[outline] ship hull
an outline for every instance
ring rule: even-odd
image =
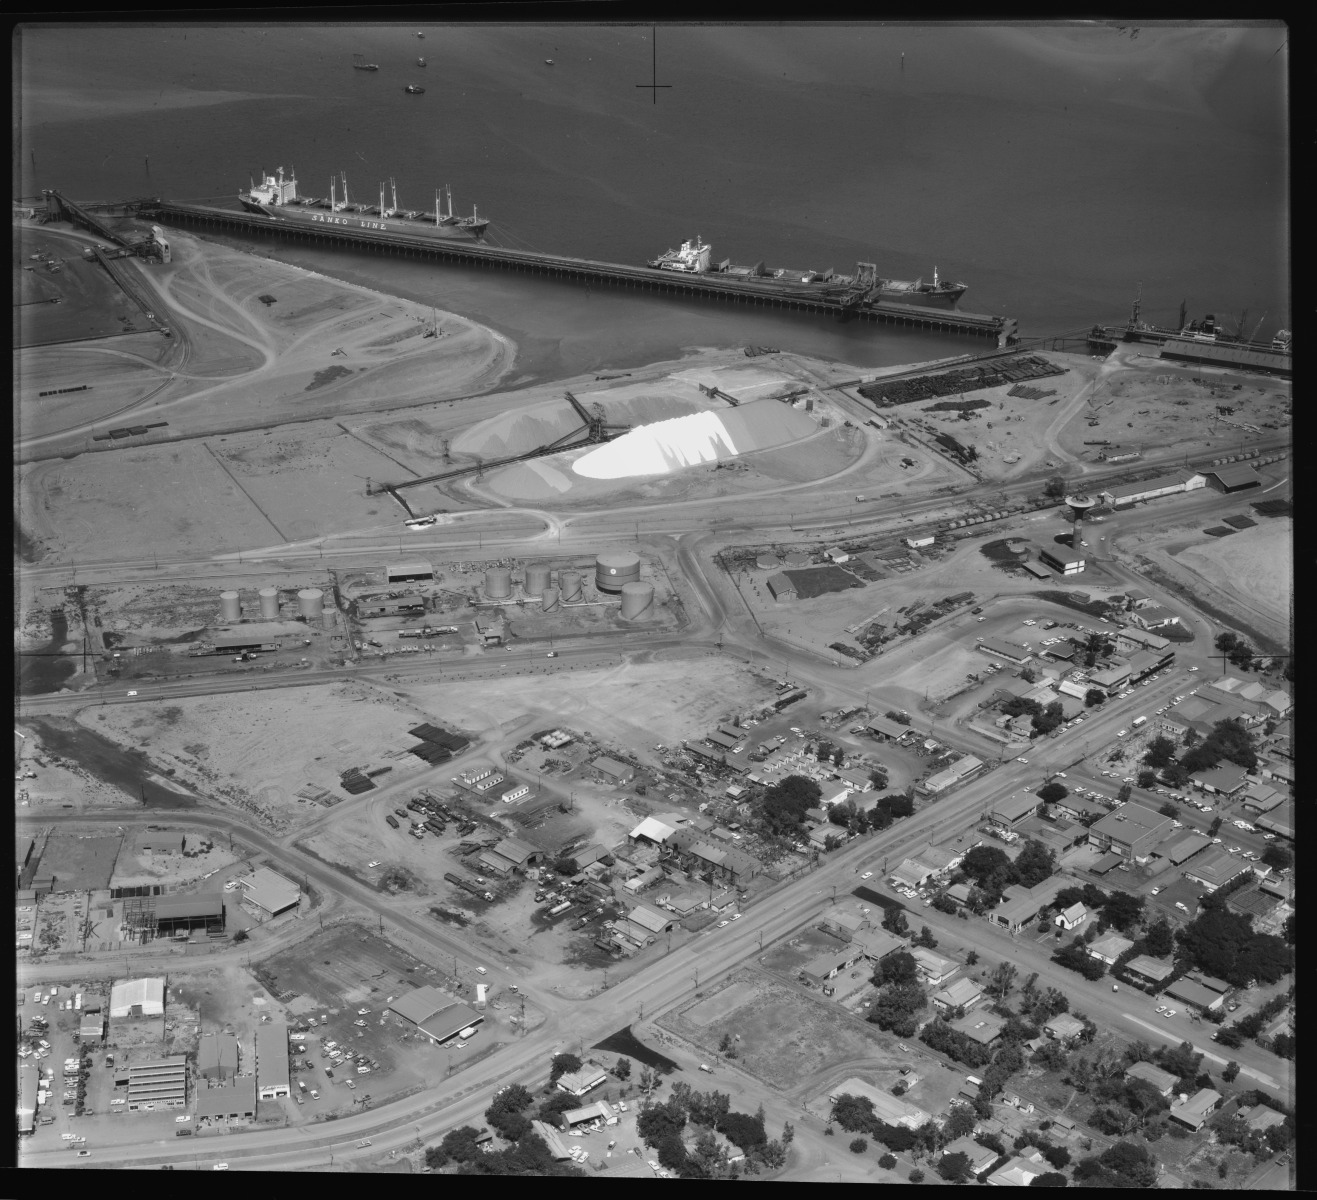
[[[734,278],[775,291],[788,292],[798,295],[833,295],[854,283],[850,276],[834,276],[829,279],[812,279],[807,282],[803,278],[808,272],[787,269],[779,272],[775,269],[759,274],[751,267],[733,265],[721,270],[697,271],[661,258],[647,262],[648,267],[670,274],[690,275],[697,278],[720,279]],[[954,305],[968,289],[962,283],[931,285],[914,281],[880,280],[867,290],[866,299],[914,306],[947,307]]]
[[[264,204],[241,195],[239,199],[244,209],[277,222],[327,230],[335,228],[382,235],[395,234],[417,235],[442,240],[480,240],[489,222],[482,220],[474,225],[459,220],[449,223],[422,220],[357,213],[337,212],[291,204],[278,205]]]

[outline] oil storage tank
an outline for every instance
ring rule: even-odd
[[[305,588],[298,591],[298,599],[300,615],[308,621],[318,622],[321,618],[323,611],[323,591],[318,588]]]
[[[560,606],[560,592],[558,588],[549,586],[543,589],[541,593],[542,604],[541,611],[547,613],[558,611]]]
[[[626,584],[639,582],[640,570],[640,557],[630,552],[598,554],[596,561],[596,587],[601,591],[613,594],[620,593]]]
[[[235,622],[241,620],[241,605],[239,592],[230,590],[220,592],[221,620],[225,622]]]
[[[486,571],[485,578],[485,593],[488,599],[505,599],[511,597],[511,570],[507,568],[491,568]]]
[[[550,584],[551,572],[550,566],[545,563],[531,563],[525,567],[524,590],[527,596],[540,596]]]
[[[652,616],[654,590],[652,584],[640,582],[628,582],[621,587],[621,615],[623,619],[632,620]]]
[[[582,591],[582,576],[580,572],[572,570],[565,570],[560,573],[560,582],[561,600],[566,603],[572,603],[581,602],[583,598]]]
[[[265,620],[278,620],[280,610],[278,589],[271,587],[259,589],[258,595],[261,618]]]

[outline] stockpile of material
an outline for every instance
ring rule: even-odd
[[[725,460],[746,453],[768,449],[805,438],[818,431],[813,419],[774,400],[764,400],[721,411],[703,412],[647,425],[629,432],[583,456],[572,465],[573,472],[586,478],[609,479],[668,474],[696,464]]]

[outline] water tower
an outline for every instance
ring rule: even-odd
[[[1077,493],[1065,495],[1065,504],[1070,508],[1072,523],[1072,534],[1071,547],[1076,553],[1082,548],[1083,536],[1083,522],[1086,512],[1098,503],[1095,499],[1084,493]]]

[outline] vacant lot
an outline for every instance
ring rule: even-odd
[[[702,1001],[667,1016],[661,1023],[710,1052],[715,1052],[724,1034],[738,1036],[739,1063],[779,1090],[796,1092],[816,1074],[841,1061],[876,1058],[884,1062],[889,1057],[886,1038],[873,1027],[858,1021],[839,1006],[816,998],[802,990],[744,971],[730,979],[728,986],[739,987],[749,984],[752,991],[733,1010],[701,1024],[690,1018]]]
[[[49,838],[41,858],[40,874],[55,876],[57,891],[84,891],[108,887],[121,844],[122,834],[84,834],[61,832]]]

